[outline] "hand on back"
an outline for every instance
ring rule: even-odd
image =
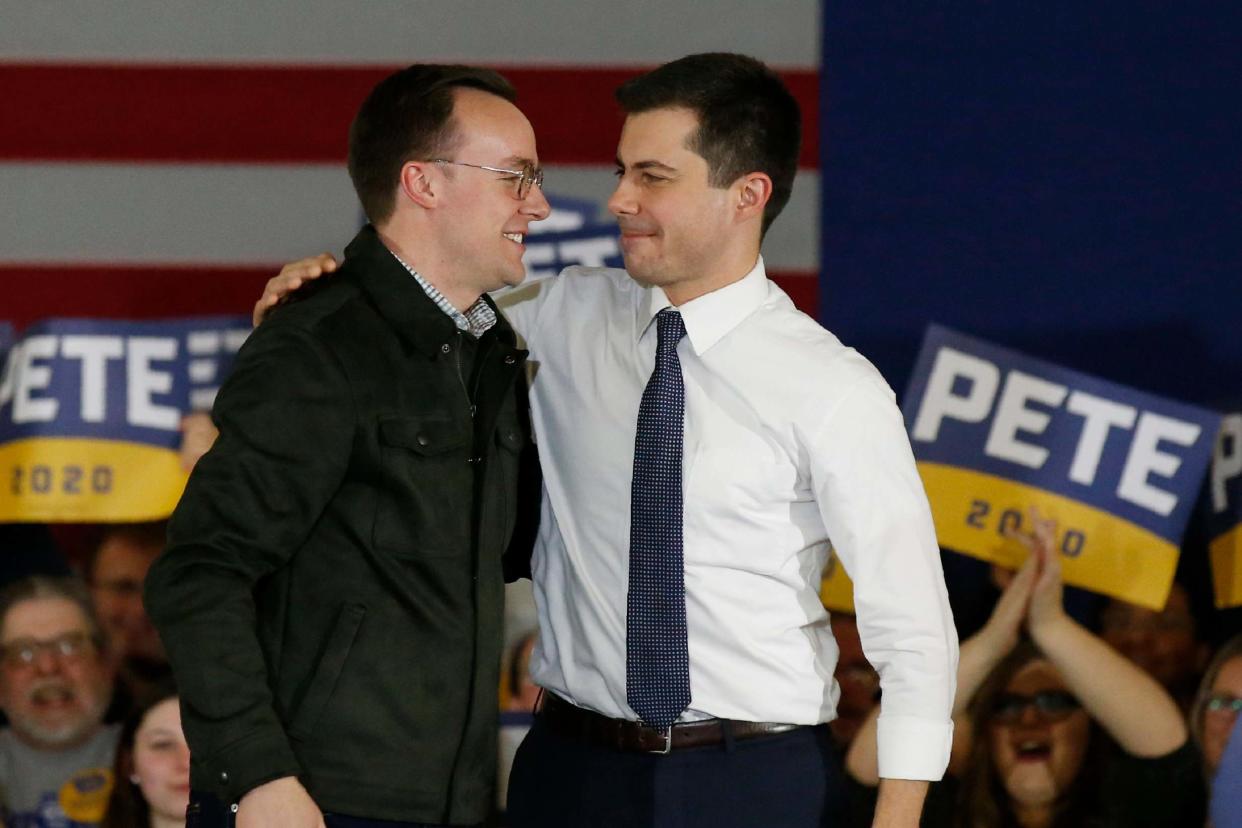
[[[267,281],[263,294],[255,304],[252,314],[252,324],[257,327],[266,317],[270,311],[303,285],[337,269],[338,263],[331,253],[325,253],[286,264],[276,276]]]

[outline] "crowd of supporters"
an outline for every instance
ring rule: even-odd
[[[1051,550],[1051,523],[1032,514],[1030,534],[1015,535],[1030,551],[1018,572],[993,571],[999,595],[985,623],[962,638],[952,753],[947,776],[931,788],[922,824],[930,826],[1216,826],[1242,826],[1242,635],[1229,636],[1228,624],[1204,623],[1212,614],[1183,582],[1175,582],[1162,611],[1099,599],[1092,611],[1067,612],[1058,556]],[[56,826],[183,826],[189,787],[189,750],[181,731],[176,693],[162,647],[142,607],[144,574],[163,547],[163,524],[106,526],[77,534],[66,552],[36,527],[0,526],[0,740],[0,813],[9,828]],[[875,735],[881,682],[865,656],[852,615],[833,612],[830,620],[841,654],[835,673],[840,692],[832,732],[851,784],[855,824],[869,825],[877,776]],[[536,633],[513,629],[501,692],[500,780],[495,821],[503,825],[504,774],[540,697],[527,672]]]

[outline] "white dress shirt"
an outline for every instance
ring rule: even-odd
[[[895,397],[873,365],[805,315],[767,278],[761,259],[744,279],[679,306],[688,335],[677,346],[685,387],[684,460],[684,563],[692,703],[685,716],[809,724],[834,719],[839,690],[832,677],[838,653],[819,594],[820,576],[833,547],[854,582],[859,633],[867,657],[880,673],[883,697],[879,731],[879,772],[889,778],[940,779],[948,762],[958,649],[930,513]],[[655,363],[655,313],[671,305],[661,289],[640,287],[620,269],[576,268],[503,296],[500,303],[532,353],[532,415],[545,479],[542,520],[533,566],[540,637],[530,663],[536,683],[582,707],[616,718],[637,719],[626,701],[626,613],[633,453],[640,398]]]

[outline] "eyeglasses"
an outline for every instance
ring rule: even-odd
[[[1067,718],[1081,706],[1078,700],[1071,694],[1065,691],[1049,690],[1030,695],[1011,693],[1003,693],[997,698],[990,715],[993,722],[1001,724],[1015,724],[1020,721],[1026,708],[1033,706],[1039,718],[1048,723],[1058,722]]]
[[[76,660],[94,650],[97,645],[93,638],[84,632],[71,632],[50,640],[39,640],[30,638],[18,639],[0,646],[0,655],[5,665],[11,668],[29,667],[35,663],[41,652],[47,652],[66,661]]]
[[[1214,694],[1207,699],[1205,708],[1207,712],[1222,715],[1229,715],[1234,716],[1242,714],[1242,698],[1237,697],[1229,694]]]
[[[542,190],[544,179],[544,169],[527,162],[518,170],[508,169],[443,159],[435,159],[432,163],[462,166],[514,176],[517,183],[516,199],[524,201],[533,186],[537,186]]]

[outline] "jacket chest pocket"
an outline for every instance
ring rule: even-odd
[[[472,451],[472,422],[451,419],[447,414],[386,418],[379,421],[378,435],[381,453],[382,479],[379,483],[373,537],[374,546],[396,557],[413,559],[467,555],[470,549],[476,460]]]

